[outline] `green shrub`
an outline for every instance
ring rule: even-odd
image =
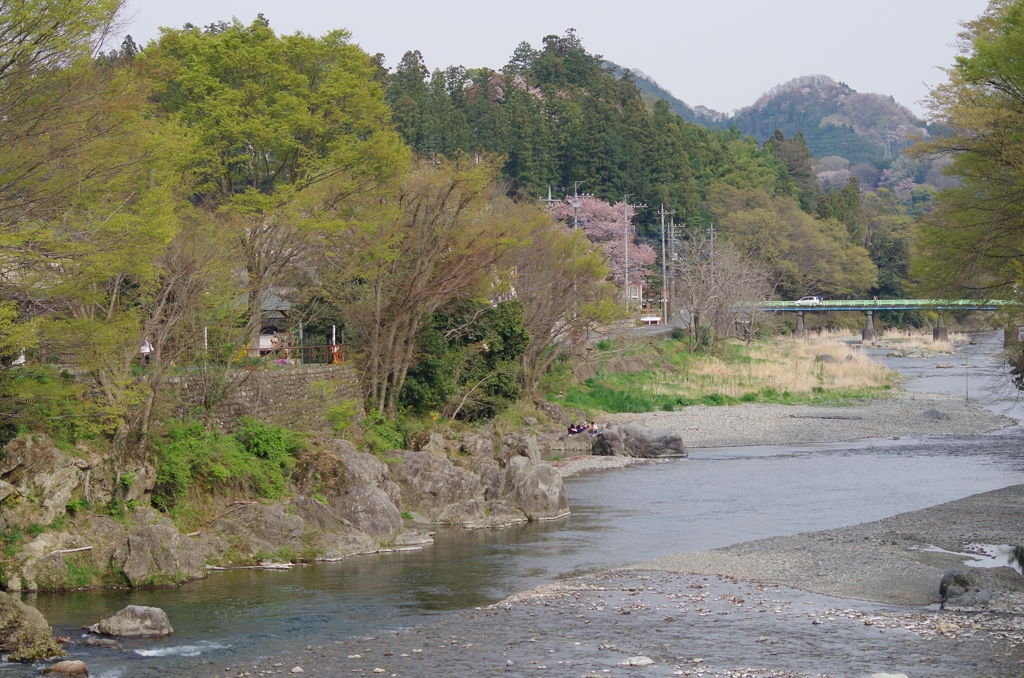
[[[377,455],[387,450],[398,449],[404,449],[406,442],[406,436],[400,429],[402,423],[397,420],[391,420],[378,410],[371,410],[364,421],[365,432],[364,443]]]
[[[288,472],[294,462],[295,455],[304,449],[305,441],[301,436],[282,427],[244,418],[237,433],[233,437],[210,432],[199,422],[188,422],[170,428],[159,445],[159,465],[153,501],[156,505],[170,510],[197,485],[203,490],[278,498],[287,490]]]
[[[77,515],[89,507],[89,502],[85,501],[85,499],[79,498],[71,500],[65,508],[69,515],[74,518]]]
[[[607,351],[612,349],[613,343],[611,339],[604,338],[598,341],[596,345],[597,350],[602,351]]]
[[[340,404],[333,404],[328,406],[326,410],[325,417],[327,421],[331,426],[333,435],[344,438],[352,426],[354,417],[359,413],[360,405],[359,401],[352,399],[343,399]]]
[[[753,392],[749,392],[740,397],[740,402],[749,403],[756,402],[758,398],[757,393]]]

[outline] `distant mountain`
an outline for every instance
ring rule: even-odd
[[[914,137],[928,137],[927,126],[891,96],[857,92],[844,83],[823,75],[803,76],[772,88],[751,105],[728,115],[700,106],[692,107],[678,99],[642,72],[633,70],[633,76],[645,100],[652,102],[658,98],[666,99],[673,110],[685,119],[708,127],[726,129],[735,127],[743,133],[763,141],[779,129],[789,138],[801,130],[814,157],[836,156],[843,157],[853,164],[878,161],[884,158],[887,139],[892,157],[914,142]],[[608,63],[621,78],[622,67]]]

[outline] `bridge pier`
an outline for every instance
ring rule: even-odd
[[[1004,348],[1018,348],[1022,342],[1021,338],[1024,333],[1024,327],[1020,327],[1015,324],[1013,325],[1008,325],[1004,327],[1004,340],[1003,342]]]
[[[864,330],[862,330],[862,342],[873,341],[877,340],[878,336],[877,330],[875,329],[873,321],[873,311],[871,310],[865,311],[866,317],[866,325]]]
[[[794,334],[794,338],[799,339],[806,339],[807,333],[804,323],[804,311],[796,311],[796,328]]]
[[[937,313],[937,324],[933,329],[933,342],[941,341],[946,342],[948,341],[948,329],[942,325],[941,313]]]

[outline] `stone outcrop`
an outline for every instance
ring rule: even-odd
[[[314,498],[299,496],[292,501],[291,507],[295,515],[303,520],[305,529],[302,539],[307,548],[324,560],[338,560],[352,555],[373,553],[380,549],[380,543],[368,534],[357,529],[349,522],[340,517],[331,507]]]
[[[492,434],[488,432],[474,432],[463,434],[459,440],[459,450],[464,454],[473,457],[493,457],[494,451],[494,438]]]
[[[385,492],[376,487],[361,484],[348,487],[331,505],[338,515],[349,521],[357,529],[377,539],[388,540],[394,537],[402,528],[402,517],[400,511]]]
[[[173,634],[173,629],[166,614],[162,609],[156,607],[129,605],[113,615],[102,620],[88,628],[90,632],[102,635],[123,638],[141,638],[164,637]]]
[[[0,462],[0,476],[5,484],[0,487],[0,492],[5,498],[17,492],[26,508],[26,517],[39,524],[48,524],[63,513],[76,487],[82,482],[84,475],[77,462],[83,461],[71,457],[58,450],[46,437],[20,436],[6,445],[4,458]]]

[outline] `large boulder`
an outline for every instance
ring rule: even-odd
[[[392,478],[399,483],[403,491],[403,505],[433,520],[439,516],[450,505],[464,502],[475,497],[480,489],[480,477],[472,472],[454,465],[448,458],[436,456],[424,451],[415,452],[393,452],[400,461],[392,464],[390,468]]]
[[[568,515],[569,511],[567,496],[562,479],[557,470],[547,464],[534,464],[528,457],[516,456],[510,459],[502,473],[502,498],[524,513],[531,521],[552,519]]]
[[[450,505],[436,518],[435,523],[441,525],[456,525],[471,529],[506,527],[519,523],[527,522],[528,518],[524,513],[511,508],[501,501],[484,502],[477,499],[472,499],[465,502]]]
[[[496,458],[503,468],[507,465],[510,459],[516,456],[527,457],[532,463],[540,463],[541,455],[536,435],[525,433],[512,433],[503,437]]]
[[[0,592],[0,650],[9,654],[9,661],[31,662],[49,657],[64,656],[64,651],[53,637],[50,628],[42,614],[33,607],[27,605],[5,593]]]
[[[681,436],[667,429],[650,427],[636,422],[632,422],[624,426],[618,427],[617,431],[623,442],[623,453],[628,456],[646,458],[687,456]]]
[[[10,495],[14,489],[28,504],[25,508],[27,519],[40,524],[48,524],[58,517],[64,514],[67,503],[71,500],[73,492],[81,483],[84,477],[83,471],[79,467],[83,460],[70,457],[59,450],[44,436],[25,436],[19,437],[8,443],[4,449],[5,454],[0,461],[0,476],[5,484],[0,489]]]
[[[129,605],[112,615],[89,627],[89,631],[102,635],[125,638],[140,638],[163,637],[173,634],[173,629],[165,612],[161,608],[135,605]]]
[[[592,442],[592,454],[600,456],[624,456],[626,452],[623,440],[617,429],[613,427],[607,427],[597,433]]]

